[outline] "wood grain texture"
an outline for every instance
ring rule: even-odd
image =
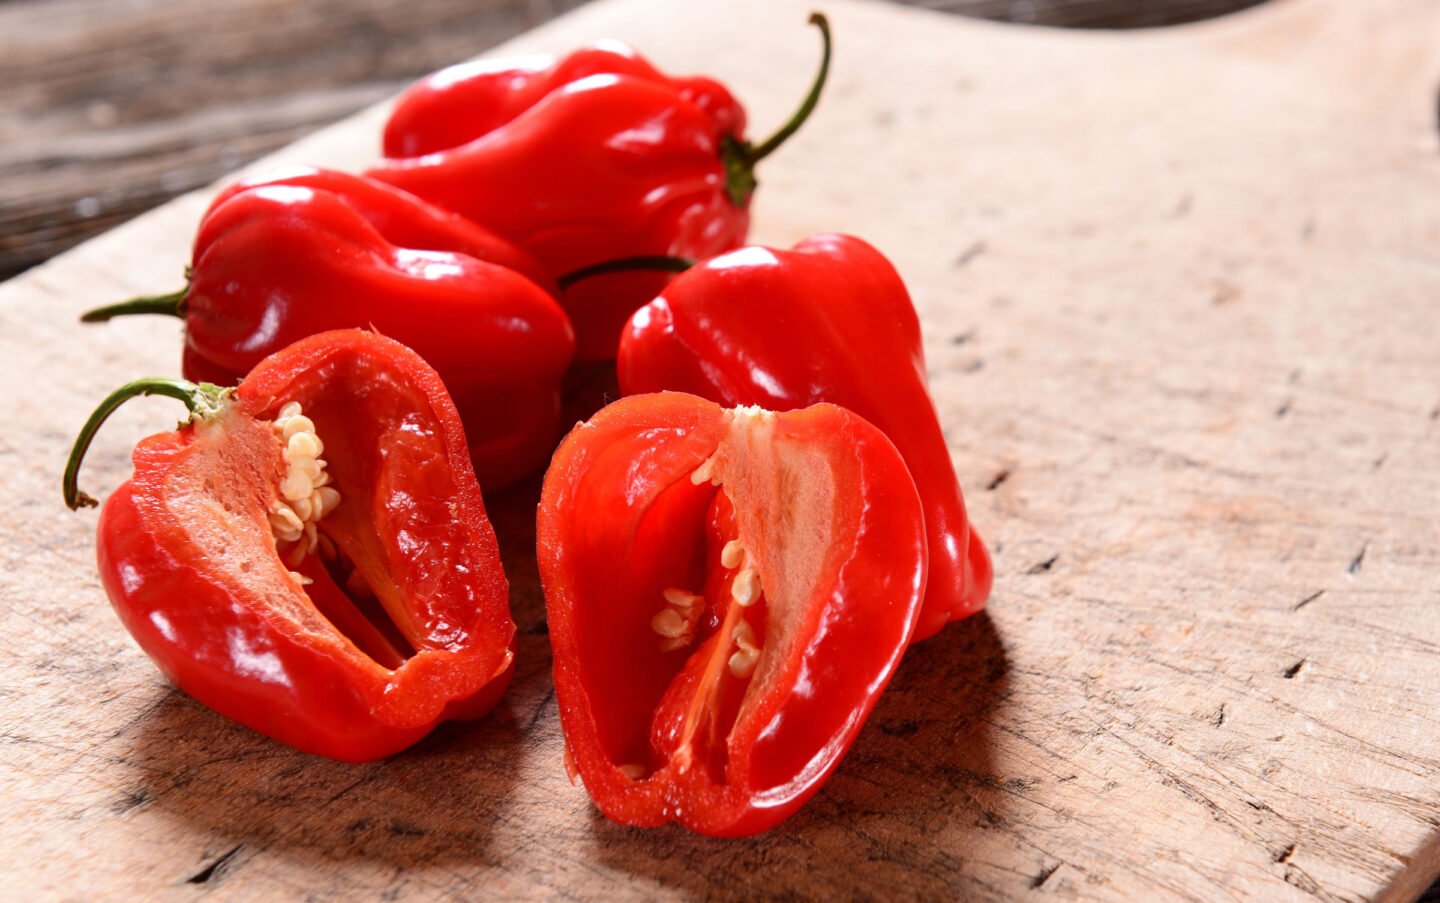
[[[230,0],[220,5],[189,0],[13,0],[0,5],[0,278],[8,277],[164,201],[207,184],[225,173],[387,96],[431,70],[468,57],[576,5],[580,0],[325,0]],[[916,0],[954,13],[1038,24],[1116,27],[1165,24],[1229,12],[1256,0]]]
[[[579,0],[257,0],[213,4],[180,0],[21,0],[0,5],[0,277],[12,274],[177,195],[205,185],[244,164],[392,94],[423,74],[474,54],[579,4]],[[377,136],[364,149],[379,148]]]
[[[60,508],[57,478],[69,437],[101,393],[128,377],[176,368],[176,325],[140,320],[81,330],[73,317],[95,301],[171,286],[206,196],[187,196],[0,287],[0,674],[0,877],[38,897],[270,898],[853,897],[1141,899],[1414,900],[1440,870],[1440,470],[1440,265],[1440,160],[1433,123],[1440,43],[1432,0],[1284,0],[1227,19],[1158,33],[1087,34],[1015,29],[871,3],[825,2],[838,36],[834,83],[815,120],[762,169],[755,237],[783,245],[819,229],[861,233],[895,258],[921,309],[935,394],[975,521],[993,543],[998,575],[990,611],[916,648],[833,780],[795,819],[757,839],[717,843],[674,828],[638,831],[606,823],[566,779],[532,558],[534,486],[489,500],[503,538],[522,636],[516,685],[496,714],[473,726],[449,726],[391,762],[353,768],[300,755],[222,720],[169,688],[114,622],[93,572],[93,518]],[[522,38],[507,49],[560,48],[603,34],[631,40],[669,68],[713,71],[734,85],[761,131],[789,109],[815,61],[801,3],[737,2],[657,8],[640,0],[601,0]],[[176,414],[154,399],[121,412],[94,448],[84,480],[102,494],[125,478],[129,445]],[[361,166],[384,111],[374,110],[286,149],[283,160]]]

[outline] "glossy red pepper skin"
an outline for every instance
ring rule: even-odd
[[[655,301],[638,311],[623,334],[617,365],[622,392],[630,394],[670,390],[692,393],[726,405],[755,405],[787,411],[825,401],[842,406],[867,419],[889,436],[904,457],[923,499],[930,553],[929,584],[914,635],[917,641],[931,636],[948,622],[981,610],[991,589],[992,565],[982,539],[970,526],[961,490],[928,389],[918,317],[900,276],[884,256],[859,238],[819,234],[786,251],[752,246],[703,263],[678,276]]]
[[[748,197],[738,204],[728,193],[723,144],[744,113],[720,117],[685,98],[674,86],[630,75],[599,74],[563,84],[501,126],[464,145],[423,157],[384,161],[367,174],[480,223],[534,254],[554,278],[601,262],[640,255],[708,257],[741,244],[749,225]],[[652,272],[628,272],[586,279],[562,293],[562,302],[576,329],[578,360],[613,360],[620,331],[629,315],[664,286],[668,276]]]
[[[387,242],[401,248],[458,253],[512,270],[525,276],[553,295],[558,291],[538,260],[517,246],[458,214],[435,206],[387,184],[362,176],[329,169],[298,165],[274,169],[237,181],[221,191],[211,203],[202,221],[235,196],[262,186],[287,186],[311,189],[338,197],[372,226]]]
[[[416,355],[393,340],[356,330],[327,333],[301,341],[260,363],[219,410],[137,444],[134,476],[106,501],[97,530],[101,578],[115,610],[140,646],[178,687],[220,713],[304,751],[356,763],[390,755],[412,744],[444,719],[478,717],[496,703],[511,677],[515,631],[497,545],[469,459],[462,425],[438,375]],[[415,651],[396,667],[382,665],[335,626],[337,606],[354,621],[357,612],[314,554],[298,570],[316,582],[301,588],[279,556],[267,517],[284,465],[270,419],[289,401],[298,401],[316,425],[341,503],[318,523],[321,532],[368,577],[389,617]],[[417,549],[413,537],[422,532],[427,541]]]
[[[664,75],[632,48],[618,41],[604,40],[563,56],[539,54],[518,58],[469,62],[442,69],[410,87],[398,98],[386,124],[383,137],[384,156],[391,158],[417,157],[461,146],[505,125],[562,86],[596,74],[626,75],[670,88],[713,118],[718,135],[741,135],[746,114],[725,86],[707,77],[672,77]]]
[[[538,556],[554,658],[555,687],[570,764],[607,817],[630,825],[656,825],[673,820],[707,835],[738,836],[765,830],[784,820],[820,788],[851,744],[906,648],[925,582],[926,544],[918,495],[902,459],[886,437],[859,417],[829,404],[777,415],[755,409],[730,410],[679,392],[623,398],[574,430],[557,451],[544,484],[538,522]],[[691,611],[691,635],[670,649],[659,626],[672,598],[667,589],[703,596]],[[759,650],[748,676],[734,664],[742,622]],[[735,598],[747,570],[758,575],[758,592],[747,606]]]
[[[343,327],[370,327],[415,349],[441,374],[465,422],[477,473],[486,488],[497,488],[543,468],[559,433],[562,379],[573,357],[574,335],[565,313],[550,294],[509,265],[536,268],[527,255],[460,219],[388,187],[345,174],[310,171],[236,187],[221,197],[203,219],[194,247],[189,284],[181,306],[186,323],[185,377],[228,386],[268,355],[308,335]],[[388,236],[419,245],[398,247]],[[496,263],[471,255],[484,253]]]

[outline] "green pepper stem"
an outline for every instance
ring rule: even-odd
[[[180,400],[184,403],[192,416],[210,416],[217,410],[223,397],[232,390],[206,383],[195,384],[184,380],[164,377],[150,377],[130,382],[111,393],[90,416],[78,435],[67,462],[62,484],[65,503],[71,510],[95,506],[99,503],[92,497],[78,489],[78,475],[81,463],[100,426],[125,402],[136,396],[162,395]]]
[[[727,135],[722,141],[721,155],[726,172],[726,189],[731,200],[736,206],[745,207],[758,184],[753,172],[757,163],[775,151],[799,129],[814,111],[827,80],[832,57],[832,37],[827,17],[822,13],[813,11],[808,21],[820,29],[822,40],[822,57],[819,69],[809,91],[801,105],[783,125],[767,139],[757,145]]]
[[[746,152],[749,162],[752,166],[772,153],[798,130],[809,117],[817,105],[828,76],[832,54],[832,38],[827,17],[822,12],[813,12],[808,21],[820,29],[823,43],[821,64],[809,92],[799,108],[783,126],[758,146],[747,147]]]
[[[126,301],[88,311],[80,317],[81,322],[91,323],[107,321],[114,317],[136,314],[162,314],[179,317],[185,317],[185,299],[189,290],[189,286],[173,293],[137,297]]]
[[[695,265],[696,261],[686,258],[658,255],[621,258],[597,263],[562,275],[557,281],[557,286],[563,290],[582,280],[609,273],[642,270],[678,273],[687,270]]]

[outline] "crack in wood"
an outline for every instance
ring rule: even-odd
[[[1060,557],[1058,553],[1032,566],[1025,572],[1029,575],[1038,575],[1050,571]]]
[[[1288,861],[1285,865],[1284,881],[1305,893],[1327,902],[1345,899],[1321,889],[1317,882],[1303,870]]]
[[[371,780],[371,776],[366,776],[355,781],[338,791],[329,799],[329,803],[333,804]]]
[[[138,808],[149,802],[152,798],[150,790],[145,787],[138,787],[129,791],[111,807],[116,814],[122,814]]]
[[[1056,863],[1055,865],[1048,867],[1042,869],[1040,873],[1035,876],[1030,885],[1031,889],[1038,889],[1042,887],[1061,866],[1064,863]]]
[[[545,695],[538,703],[530,720],[525,729],[524,733],[528,734],[535,728],[540,721],[548,705],[555,697],[555,690],[553,684]]]
[[[1366,542],[1349,564],[1347,569],[1350,574],[1359,574],[1368,549],[1368,542]]]
[[[1292,611],[1298,611],[1306,606],[1322,597],[1326,591],[1323,588],[1310,594],[1299,601],[1292,607]]]
[[[960,253],[954,261],[954,265],[956,269],[962,269],[986,252],[988,247],[984,240],[977,240]]]
[[[219,880],[228,869],[232,861],[244,846],[243,843],[234,847],[185,880],[189,884],[207,884]]]
[[[1217,307],[1226,305],[1242,296],[1243,292],[1239,287],[1219,279],[1214,285],[1211,297],[1211,305]]]
[[[881,732],[889,736],[899,737],[912,735],[918,731],[920,726],[918,721],[911,719],[898,721],[881,723],[880,728]]]

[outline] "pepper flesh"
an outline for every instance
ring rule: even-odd
[[[438,376],[418,356],[395,341],[357,330],[326,333],[301,341],[257,365],[231,397],[176,431],[153,436],[136,445],[134,476],[106,501],[97,531],[101,578],[117,614],[144,651],[177,686],[220,713],[302,750],[356,763],[387,756],[412,744],[444,719],[478,717],[494,705],[510,680],[515,632],[497,546],[469,460],[462,426]],[[337,584],[336,565],[309,555],[297,570],[312,582],[304,587],[279,557],[268,516],[286,466],[271,421],[284,404],[298,401],[315,424],[343,502],[317,523],[341,563],[362,573],[376,600],[354,599]]]
[[[502,487],[543,467],[559,433],[562,380],[573,356],[574,334],[567,317],[551,295],[523,272],[540,273],[532,257],[467,222],[390,187],[359,177],[321,170],[303,169],[282,172],[226,190],[203,219],[195,243],[188,286],[177,306],[186,323],[183,369],[187,379],[229,385],[268,355],[305,336],[340,327],[371,327],[416,349],[440,373],[465,422],[476,471],[486,488]],[[100,320],[122,306],[86,315]]]
[[[779,415],[755,409],[731,410],[679,392],[623,398],[576,428],[558,449],[544,485],[538,524],[538,556],[554,658],[554,680],[569,758],[597,805],[611,820],[650,826],[674,820],[705,834],[734,837],[768,829],[793,813],[833,772],[885,686],[906,647],[924,586],[926,550],[919,500],[904,463],[883,434],[853,414],[827,404]],[[663,611],[686,611],[698,595],[690,636]]]
[[[949,621],[966,617],[982,608],[991,588],[992,566],[984,543],[969,523],[961,490],[927,386],[919,321],[901,277],[885,257],[861,239],[840,235],[816,235],[787,251],[752,246],[705,262],[676,277],[661,296],[635,314],[622,337],[617,367],[621,389],[626,395],[671,390],[692,393],[726,405],[757,405],[784,411],[827,401],[850,409],[883,430],[903,455],[923,499],[930,553],[929,584],[913,637],[918,641],[933,635]]]

